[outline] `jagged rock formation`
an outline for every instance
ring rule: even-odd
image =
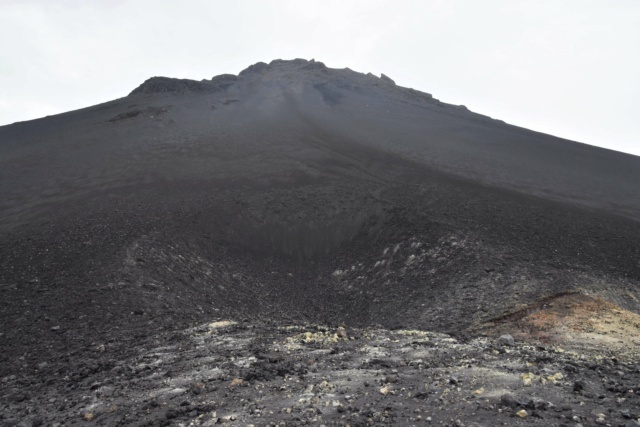
[[[137,88],[132,91],[129,95],[144,94],[152,94],[163,93],[182,94],[196,92],[214,92],[226,89],[237,80],[236,76],[228,74],[216,76],[209,81],[197,81],[185,79],[180,79],[161,77],[154,77],[147,80]]]
[[[381,74],[381,79],[395,85],[395,81],[393,80],[389,77],[384,74]]]

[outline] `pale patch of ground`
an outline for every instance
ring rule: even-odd
[[[567,294],[546,300],[536,305],[523,308],[486,325],[482,328],[482,332],[489,335],[509,333],[518,339],[556,345],[566,349],[581,352],[591,352],[612,354],[624,358],[638,358],[640,354],[640,315],[625,309],[599,297],[580,294]]]

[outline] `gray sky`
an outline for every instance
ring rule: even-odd
[[[348,1],[272,0],[177,1],[145,0],[0,0],[0,125],[68,111],[124,96],[150,76],[161,76],[201,79],[224,73],[236,73],[254,62],[299,57],[323,61],[329,67],[388,74],[400,85],[428,92],[445,102],[463,104],[475,111],[524,127],[583,142],[640,155],[640,0],[517,1],[513,0]]]

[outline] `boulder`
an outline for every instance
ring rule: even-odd
[[[506,346],[514,346],[515,342],[514,338],[509,334],[503,334],[505,335],[501,335],[497,340],[498,345]]]

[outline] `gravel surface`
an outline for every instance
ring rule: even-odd
[[[68,355],[0,379],[7,394],[2,409],[4,425],[217,425],[436,425],[459,426],[528,425],[631,425],[640,414],[640,367],[637,354],[622,360],[605,353],[579,353],[558,347],[502,339],[476,338],[461,342],[448,335],[418,330],[356,329],[315,325],[283,326],[219,320],[176,333],[155,334],[133,346],[132,355],[123,359],[108,342],[93,347],[93,355],[79,362]]]

